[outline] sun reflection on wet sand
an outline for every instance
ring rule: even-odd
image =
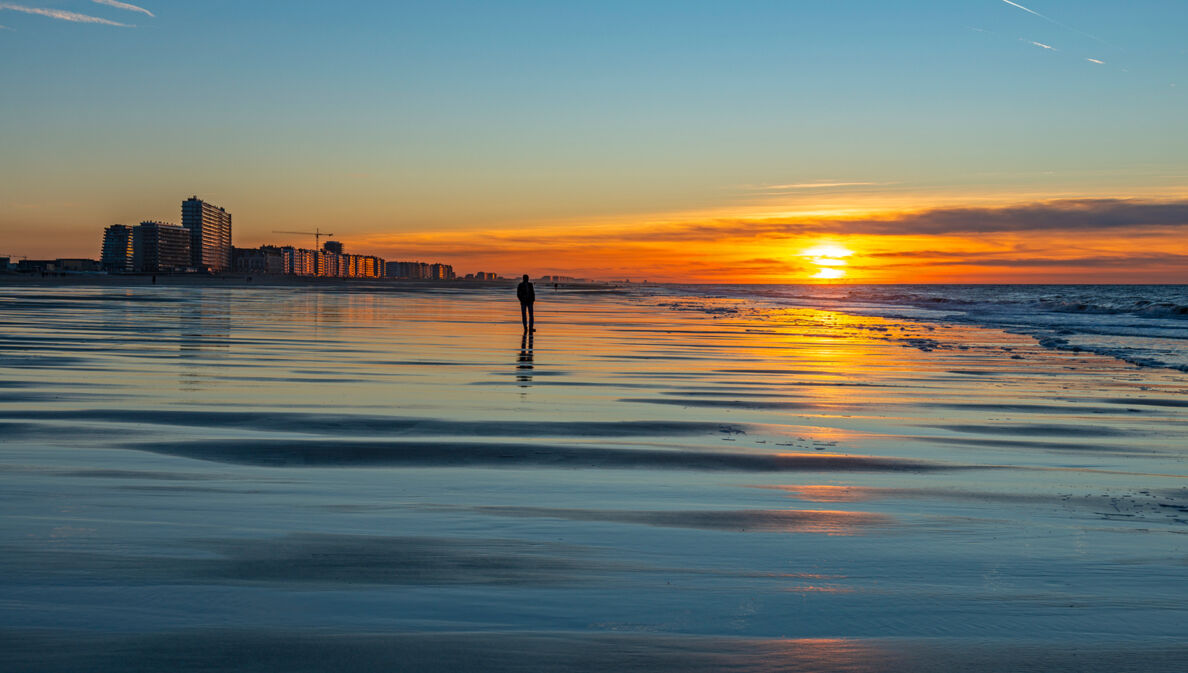
[[[553,518],[574,521],[610,522],[663,527],[712,530],[796,533],[811,533],[840,536],[861,534],[874,527],[887,526],[894,524],[894,518],[883,514],[859,511],[790,509],[706,510],[649,510],[573,509],[499,506],[485,506],[466,510],[477,514],[521,518]],[[428,506],[435,511],[458,511],[448,506]]]
[[[758,488],[768,488],[781,490],[793,494],[799,499],[812,502],[858,502],[870,500],[874,497],[870,490],[862,487],[825,485],[799,485],[795,486],[762,486]]]
[[[828,671],[862,673],[886,670],[893,657],[893,652],[882,648],[870,642],[844,638],[806,638],[802,639],[784,639],[776,641],[764,648],[765,662],[755,670],[765,673],[790,670],[816,673]]]

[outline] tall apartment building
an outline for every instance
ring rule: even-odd
[[[110,273],[117,273],[130,272],[134,270],[134,251],[133,232],[132,228],[125,225],[117,224],[105,228],[104,233],[100,261],[102,269]]]
[[[204,268],[213,271],[226,271],[231,269],[232,259],[232,248],[231,215],[225,209],[203,201],[194,196],[182,202],[182,226],[191,232],[191,264],[198,268]]]
[[[147,221],[133,228],[133,262],[136,270],[146,272],[170,271],[191,266],[191,231],[182,227],[166,223]]]

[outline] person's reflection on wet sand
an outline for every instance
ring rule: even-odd
[[[518,359],[516,380],[522,385],[519,387],[529,387],[532,381],[533,359],[533,336],[529,333],[525,333],[522,337]]]

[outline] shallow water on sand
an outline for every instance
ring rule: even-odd
[[[946,327],[809,309],[739,310],[743,302],[541,288],[535,337],[523,339],[514,301],[497,291],[106,286],[100,287],[0,287],[0,502],[0,660],[7,669],[51,670],[324,669],[350,659],[353,670],[1020,670],[1183,670],[1188,554],[1187,386],[1183,372],[1143,368],[1093,355],[1045,350],[1028,337],[968,326]]]

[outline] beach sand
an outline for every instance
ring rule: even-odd
[[[1183,372],[1139,368],[1110,358],[1042,349],[1031,337],[972,327],[949,327],[807,309],[764,309],[745,302],[596,286],[538,287],[537,334],[523,336],[513,286],[343,284],[295,286],[133,284],[21,283],[0,286],[0,499],[0,669],[53,671],[272,670],[1188,671],[1188,582],[1187,388]]]

